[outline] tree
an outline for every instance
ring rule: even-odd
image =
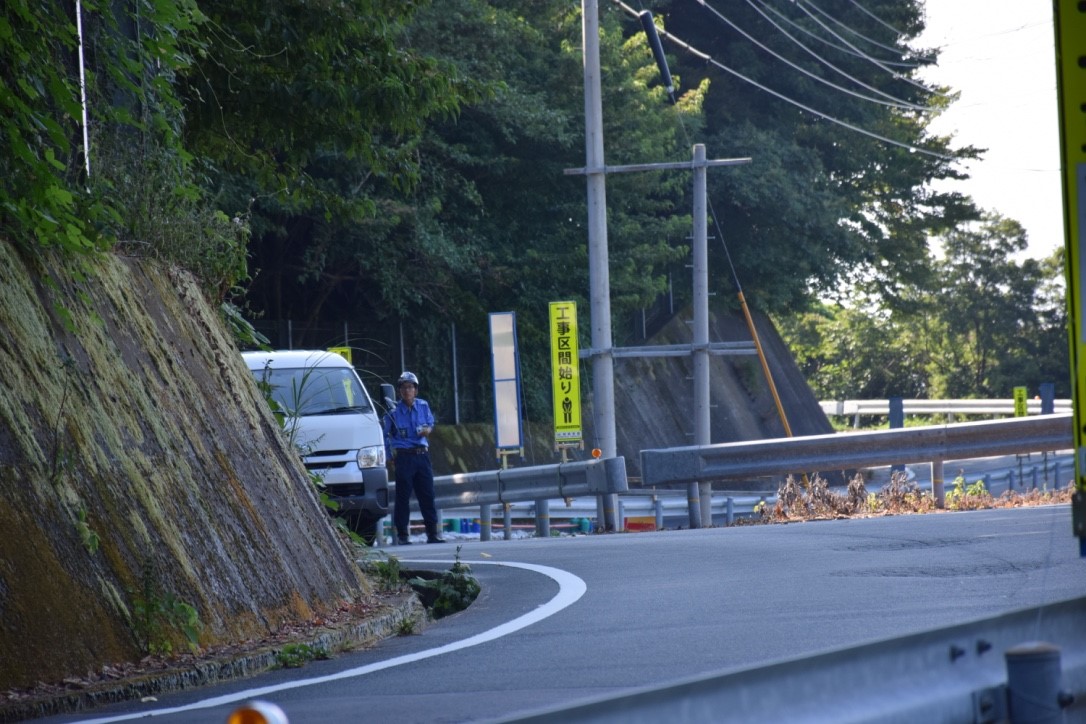
[[[253,233],[250,248],[256,273],[248,295],[260,311],[281,318],[314,319],[324,314],[325,305],[340,296],[369,298],[377,307],[402,308],[413,295],[432,293],[423,283],[405,284],[381,265],[388,251],[382,230],[404,213],[421,173],[418,145],[429,121],[455,115],[464,101],[478,97],[486,89],[455,74],[453,67],[416,51],[406,34],[410,17],[423,3],[404,3],[397,0],[353,0],[335,5],[292,0],[273,4],[213,1],[201,4],[209,18],[206,51],[180,80],[180,90],[186,104],[185,143],[200,160],[205,183],[224,208],[251,212]]]
[[[1036,308],[1037,296],[1042,280],[1040,263],[1033,259],[1015,261],[1013,256],[1026,250],[1028,242],[1025,231],[1017,221],[987,213],[979,225],[962,227],[947,234],[943,240],[945,258],[936,264],[938,285],[929,302],[932,353],[930,365],[933,394],[939,397],[1007,397],[1015,386],[1040,383],[1039,374],[1034,336],[1041,327]]]
[[[517,310],[526,376],[538,381],[528,392],[531,409],[548,410],[546,304],[555,299],[587,300],[587,259],[583,178],[564,176],[563,168],[583,165],[583,104],[579,14],[565,1],[534,2],[528,14],[520,3],[450,0],[434,6],[420,5],[396,27],[402,53],[424,59],[466,89],[456,114],[431,113],[404,145],[414,172],[409,185],[328,152],[294,169],[301,183],[337,191],[313,203],[273,193],[254,202],[254,281],[246,297],[253,308],[270,317],[295,319],[298,329],[318,320],[365,320],[375,337],[395,335],[395,323],[405,319],[414,345],[439,344],[451,321],[469,341],[460,346],[466,354],[487,348],[486,312]],[[665,291],[668,267],[683,258],[690,221],[683,202],[688,174],[617,179],[610,186],[613,310],[619,320]],[[653,63],[643,40],[624,37],[617,14],[605,15],[603,49],[610,162],[670,160],[690,156],[679,144],[678,111],[690,122],[697,116],[701,91],[690,92],[679,110],[666,106],[661,89],[648,84]],[[261,147],[277,148],[274,134],[335,139],[349,130],[309,128],[310,122],[250,132],[243,113],[256,91],[243,85],[224,118],[238,121],[240,137],[263,140]],[[214,169],[223,197],[238,205],[244,178],[271,165],[271,159],[249,169],[249,150]],[[429,395],[452,398],[433,383],[448,379],[446,355],[420,354],[413,365],[427,376]],[[215,120],[198,115],[191,136],[199,149],[223,146]],[[265,29],[243,25],[233,35],[268,55],[273,49]],[[306,84],[298,68],[297,77],[283,92],[284,102]],[[479,410],[488,410],[489,385],[473,379],[483,403]],[[301,48],[310,31],[308,22],[292,29]],[[214,110],[210,91],[200,91],[200,110]],[[338,199],[334,214],[317,214],[329,198]],[[234,16],[209,10],[221,25]],[[261,117],[252,121],[266,126],[281,120]],[[228,67],[241,67],[244,57],[236,57]],[[207,86],[227,87],[224,78]],[[286,158],[300,153],[296,143]]]
[[[1055,382],[1057,396],[1070,396],[1070,382],[1063,280],[1064,253],[1061,249],[1043,261],[1015,258],[1026,249],[1026,236],[1018,222],[987,213],[981,223],[956,229],[942,240],[944,256],[930,262],[932,286],[908,288],[897,301],[871,300],[865,305],[840,306],[821,303],[804,313],[782,317],[780,327],[816,395],[824,399],[905,397],[934,398],[1008,398],[1015,386],[1026,386],[1035,395],[1041,383]]]
[[[567,1],[535,2],[527,14],[521,2],[461,0],[418,14],[412,33],[423,49],[457,66],[461,73],[498,87],[494,97],[465,107],[457,121],[433,125],[420,150],[429,170],[418,191],[431,199],[417,214],[431,234],[473,250],[475,267],[456,274],[457,288],[446,290],[440,310],[429,304],[409,310],[417,325],[432,324],[455,318],[458,330],[475,337],[477,344],[463,346],[487,349],[486,312],[515,310],[529,410],[550,410],[547,303],[572,298],[587,310],[588,288],[587,243],[584,178],[564,176],[562,169],[584,165],[581,17]],[[646,306],[666,290],[667,271],[685,256],[690,219],[684,199],[689,174],[647,175],[608,178],[610,269],[613,314],[617,330],[635,309]],[[701,91],[689,92],[678,109],[665,105],[662,89],[650,84],[656,69],[643,39],[624,37],[617,13],[603,14],[601,48],[608,163],[616,164],[689,158],[689,150],[681,148],[679,114],[690,124],[698,115]]]
[[[0,152],[0,171],[6,183],[0,188],[0,232],[32,253],[45,248],[85,253],[107,248],[137,225],[129,196],[118,192],[114,182],[121,175],[111,151],[122,137],[127,145],[149,149],[179,171],[174,178],[184,181],[186,158],[179,144],[179,105],[169,80],[187,66],[196,31],[203,17],[192,0],[143,6],[140,18],[147,30],[138,33],[133,26],[133,8],[127,3],[104,3],[91,0],[82,3],[83,38],[78,35],[73,5],[11,0],[0,12],[0,129],[6,141]],[[80,65],[85,60],[85,105],[82,99]],[[84,130],[92,147],[84,149]]]
[[[1035,360],[1038,371],[1037,382],[1054,382],[1057,397],[1071,398],[1071,383],[1072,375],[1069,355],[1067,297],[1065,280],[1066,250],[1061,246],[1048,257],[1040,261],[1040,274],[1041,282],[1037,293],[1035,305],[1039,326],[1035,333],[1029,335],[1027,340],[1033,344],[1024,352]]]
[[[924,398],[928,396],[927,351],[914,328],[884,310],[842,306],[820,302],[811,311],[784,317],[779,322],[780,330],[813,392],[820,399],[883,399],[891,397]]]
[[[916,81],[916,70],[935,61],[935,54],[914,51],[908,44],[923,28],[921,3],[896,0],[865,1],[862,14],[847,0],[819,2],[817,14],[805,6],[786,3],[778,7],[738,3],[670,3],[663,16],[667,30],[734,72],[729,72],[700,56],[675,50],[673,65],[682,89],[707,78],[712,84],[705,105],[705,140],[712,156],[752,156],[753,163],[734,172],[710,174],[710,190],[731,258],[749,300],[764,311],[779,312],[800,308],[810,299],[858,289],[892,300],[924,273],[928,238],[978,214],[967,197],[931,191],[930,181],[961,176],[957,161],[977,156],[976,148],[951,149],[950,139],[929,134],[927,124],[951,99],[944,90]],[[724,287],[732,276],[718,247],[715,261]]]

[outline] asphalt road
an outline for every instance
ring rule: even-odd
[[[57,717],[45,721],[115,721],[114,717],[137,718],[172,709],[155,719],[170,722],[222,722],[239,701],[257,697],[281,705],[292,724],[338,721],[457,722],[490,720],[707,673],[728,671],[965,622],[1041,604],[1086,595],[1086,560],[1079,558],[1067,506],[789,524],[563,538],[464,543],[460,554],[483,585],[483,595],[467,610],[428,627],[419,635],[390,639],[375,648],[227,685],[162,697],[156,702],[103,708],[90,717]],[[396,548],[406,566],[447,568],[454,559],[454,545]],[[422,558],[443,563],[411,563]]]

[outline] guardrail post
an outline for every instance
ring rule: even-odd
[[[1041,399],[1041,414],[1054,414],[1055,408],[1055,385],[1051,382],[1048,382],[1039,384],[1039,391]]]
[[[903,398],[899,397],[890,397],[888,403],[888,421],[890,429],[900,429],[904,427],[904,411]],[[891,472],[904,472],[905,467],[902,463],[891,466]]]
[[[622,499],[618,497],[617,504],[617,517],[615,530],[618,532],[622,532],[626,530],[625,518],[624,503]]]
[[[664,524],[664,516],[663,503],[659,496],[655,495],[654,494],[653,499],[655,518],[655,522],[656,530],[663,530]]]
[[[692,529],[702,527],[700,497],[700,491],[698,483],[688,483],[688,527]]]
[[[733,525],[735,521],[734,500],[731,496],[726,498],[726,510],[725,515],[726,525],[729,526]]]
[[[1060,648],[1047,642],[1032,642],[1015,646],[1005,652],[1007,675],[1007,691],[1010,720],[1016,724],[1038,724],[1064,721],[1062,709],[1070,703],[1069,695],[1060,691],[1061,675]]]
[[[536,533],[538,537],[546,538],[550,538],[550,508],[548,499],[540,499],[535,501],[536,511]]]
[[[512,518],[511,507],[509,503],[503,503],[503,536],[504,540],[511,540],[512,536]]]
[[[936,508],[941,509],[945,508],[944,461],[940,458],[936,458],[931,461],[931,475],[933,496]]]
[[[1008,490],[1013,491],[1015,487],[1016,476],[1014,470],[1009,470],[1007,478],[1008,480]]]
[[[492,509],[490,504],[480,505],[480,541],[485,542],[491,540],[492,524]]]

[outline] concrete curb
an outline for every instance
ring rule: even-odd
[[[406,593],[389,602],[385,610],[368,619],[339,627],[326,629],[315,635],[266,647],[239,655],[199,662],[183,668],[161,671],[103,684],[96,684],[80,690],[67,690],[53,695],[0,704],[0,722],[11,722],[90,710],[101,706],[205,686],[255,676],[278,666],[277,653],[287,644],[303,644],[332,653],[372,645],[381,640],[397,635],[403,620],[414,620],[415,632],[420,631],[429,619],[427,613],[415,593]]]

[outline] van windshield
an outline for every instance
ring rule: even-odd
[[[262,370],[254,370],[253,374],[262,390],[270,394],[287,416],[301,416],[349,413],[367,413],[373,410],[370,400],[352,370],[343,368],[275,368],[269,367]]]

